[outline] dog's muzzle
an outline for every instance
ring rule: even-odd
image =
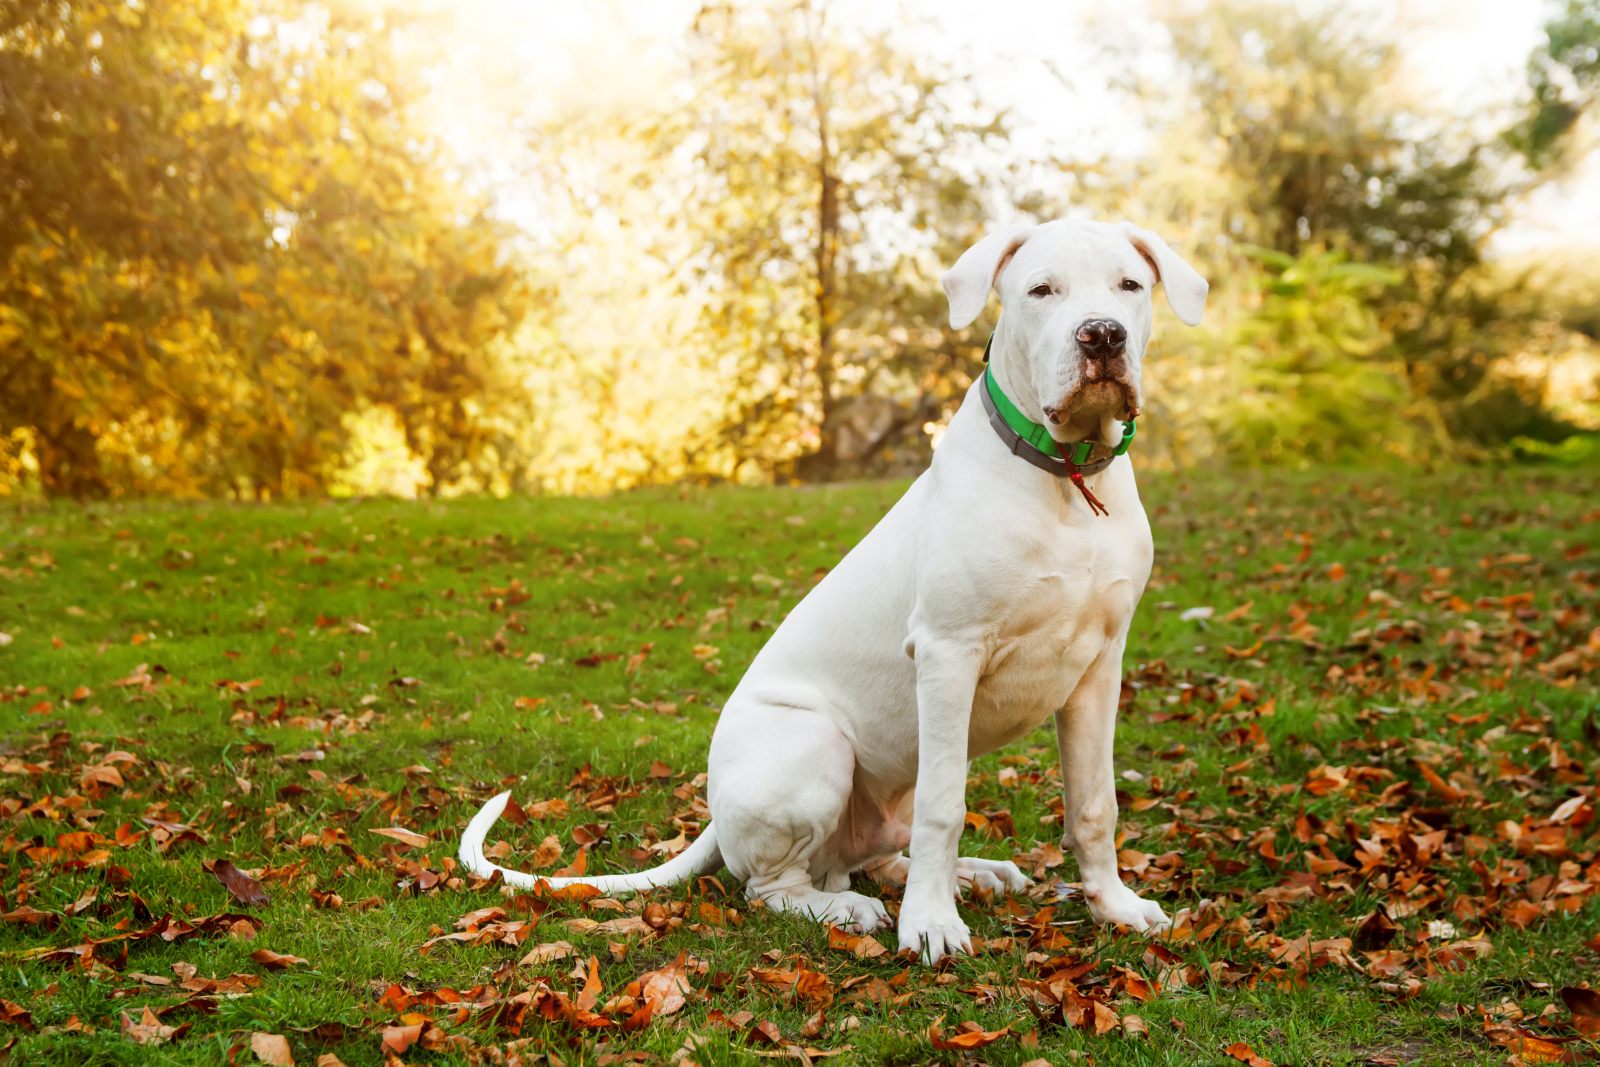
[[[1059,405],[1044,407],[1044,413],[1052,424],[1061,425],[1070,420],[1074,413],[1087,409],[1116,411],[1119,418],[1126,418],[1135,408],[1137,391],[1126,356],[1128,331],[1122,323],[1110,318],[1089,318],[1079,324],[1072,336],[1081,359],[1080,379],[1070,395],[1064,397]]]

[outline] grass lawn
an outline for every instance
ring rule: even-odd
[[[15,508],[0,511],[0,893],[0,1039],[16,1062],[74,1064],[293,1061],[603,1063],[813,1058],[833,1063],[1479,1063],[1579,1061],[1600,1053],[1600,998],[1575,987],[1599,983],[1600,501],[1593,474],[1468,470],[1444,473],[1146,477],[1158,565],[1132,631],[1118,741],[1125,877],[1180,918],[1165,943],[1095,928],[1073,891],[1074,861],[1060,854],[1059,774],[1049,727],[972,766],[965,853],[1016,859],[1038,879],[1032,899],[964,904],[982,953],[929,970],[896,958],[892,931],[865,943],[747,904],[728,875],[627,900],[509,896],[460,876],[452,859],[460,827],[490,793],[512,787],[524,818],[497,826],[510,865],[549,873],[580,860],[594,873],[649,866],[703,823],[705,753],[721,701],[782,616],[900,494],[901,484],[640,493],[613,499]],[[269,903],[237,900],[210,866],[223,859],[259,879]]]

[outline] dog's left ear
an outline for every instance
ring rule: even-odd
[[[1201,320],[1209,284],[1158,235],[1124,221],[1121,228],[1135,248],[1152,263],[1164,288],[1169,305],[1183,322],[1191,326],[1197,325]]]
[[[950,324],[953,329],[962,329],[974,321],[984,308],[990,291],[1000,273],[1019,247],[1024,243],[1037,227],[1031,224],[989,233],[961,255],[951,269],[942,276],[941,283],[948,299]]]

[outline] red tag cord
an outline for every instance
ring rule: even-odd
[[[1093,512],[1098,515],[1109,515],[1109,511],[1105,506],[1092,492],[1085,483],[1083,476],[1071,459],[1067,459],[1066,463],[1069,471],[1069,477],[1073,483],[1080,491]]]

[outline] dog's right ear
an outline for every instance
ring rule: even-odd
[[[942,276],[941,282],[949,303],[949,319],[952,329],[962,329],[974,321],[984,308],[991,290],[1000,272],[1037,227],[1033,225],[1023,225],[988,234],[960,256],[954,266]]]

